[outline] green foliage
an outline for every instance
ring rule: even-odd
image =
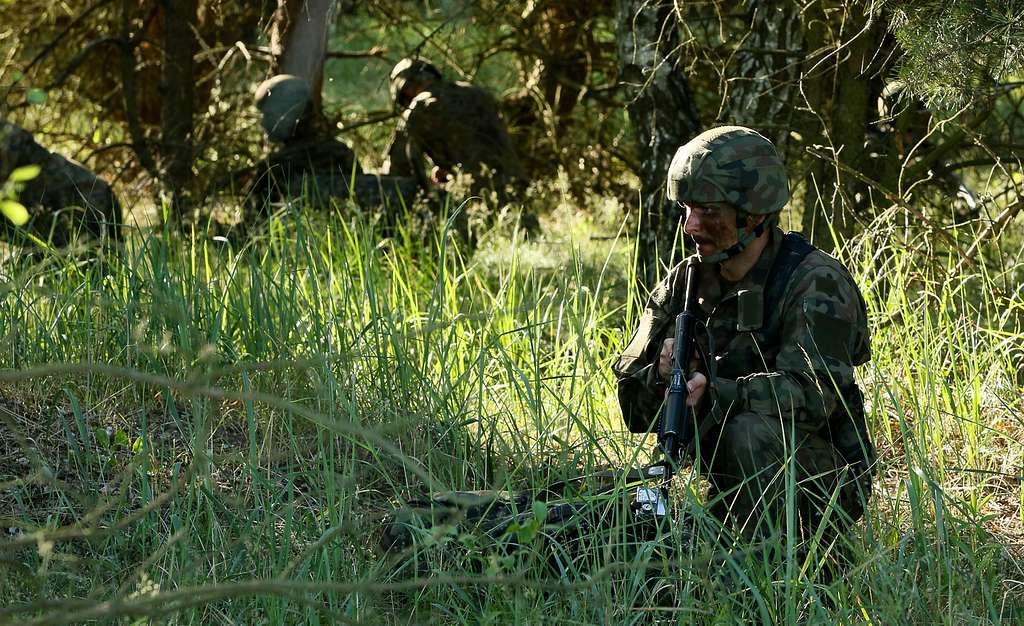
[[[898,1],[886,3],[891,15],[891,28],[904,51],[899,70],[900,77],[914,93],[934,106],[953,111],[975,101],[999,95],[1002,81],[1018,80],[1024,67],[1024,4],[1017,0],[1001,0],[989,2],[972,2]]]
[[[0,210],[6,218],[16,225],[20,226],[28,222],[29,216],[26,208],[21,204],[15,200],[8,199],[4,199],[0,201]]]
[[[26,102],[33,105],[42,105],[46,103],[47,99],[47,94],[44,90],[37,88],[31,88],[26,94]]]
[[[27,209],[17,201],[17,192],[22,184],[38,176],[40,168],[37,164],[15,168],[0,188],[0,213],[15,225],[20,226],[28,222],[29,216]]]

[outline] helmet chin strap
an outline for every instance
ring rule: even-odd
[[[700,262],[710,264],[723,262],[739,254],[754,240],[760,236],[771,226],[777,221],[777,214],[771,214],[763,221],[755,227],[749,234],[741,223],[746,222],[746,215],[737,215],[738,237],[738,241],[727,249],[707,256],[701,256],[698,250],[697,256]]]

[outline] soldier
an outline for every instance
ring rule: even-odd
[[[258,211],[270,200],[302,197],[312,193],[314,198],[352,198],[363,207],[409,204],[419,188],[411,177],[365,175],[362,171],[353,151],[344,143],[335,138],[314,111],[312,93],[308,81],[297,76],[282,74],[263,82],[256,91],[256,104],[262,115],[261,124],[270,143],[281,145],[260,165],[256,179],[249,190],[250,201]]]
[[[262,115],[262,126],[270,142],[281,146],[268,157],[255,193],[262,198],[273,194],[270,190],[287,190],[287,195],[302,194],[302,176],[332,176],[346,182],[362,171],[353,152],[348,146],[331,135],[313,113],[312,93],[308,81],[297,76],[282,74],[265,81],[258,87],[255,98],[257,107]]]
[[[698,422],[692,455],[710,480],[709,510],[723,522],[730,522],[747,538],[768,536],[784,519],[788,477],[795,483],[796,510],[805,538],[823,524],[836,533],[863,514],[875,453],[866,431],[862,395],[854,379],[854,368],[870,359],[865,302],[849,272],[834,258],[816,249],[796,233],[783,234],[777,225],[778,215],[790,197],[785,168],[772,142],[749,128],[727,126],[704,132],[676,151],[668,176],[667,196],[686,210],[684,230],[697,244],[698,327],[694,365],[686,388]],[[676,314],[683,308],[684,276],[681,263],[653,290],[634,336],[614,367],[623,417],[631,432],[647,432],[656,420],[670,373]]]
[[[40,171],[36,177],[21,184],[21,189],[17,192],[18,200],[29,209],[31,218],[27,227],[41,238],[59,246],[69,244],[80,225],[91,236],[104,241],[120,240],[121,206],[110,185],[81,164],[48,150],[35,141],[31,133],[12,123],[0,119],[0,183],[6,180],[16,168],[32,165],[40,166]],[[6,220],[0,217],[4,230],[10,228]]]
[[[402,117],[388,148],[382,171],[386,174],[414,176],[424,185],[428,183],[423,164],[423,155],[429,156],[434,165],[431,178],[434,183],[443,184],[457,168],[474,177],[474,192],[486,188],[493,183],[495,189],[502,190],[507,186],[520,187],[524,179],[521,165],[511,143],[506,126],[499,116],[495,102],[485,90],[467,83],[446,81],[436,67],[422,60],[404,59],[395,66],[390,75],[391,96]]]

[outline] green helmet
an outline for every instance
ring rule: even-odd
[[[262,125],[271,142],[284,142],[294,137],[312,102],[312,92],[308,81],[297,76],[281,73],[261,83],[257,89],[255,97],[257,107],[262,113]]]
[[[738,126],[722,126],[702,133],[678,149],[670,165],[667,184],[667,195],[669,199],[680,203],[707,206],[726,204],[736,209],[742,214],[772,214],[781,211],[789,199],[789,185],[785,167],[774,145],[766,138],[752,129]]]
[[[402,91],[409,82],[437,80],[442,78],[441,73],[435,66],[428,62],[419,59],[405,58],[395,65],[390,74],[390,94],[393,102],[401,108],[407,107],[409,103],[402,98]]]

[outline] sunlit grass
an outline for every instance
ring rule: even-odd
[[[526,525],[518,532],[536,536],[512,555],[490,550],[472,533],[442,531],[415,557],[398,564],[376,546],[384,514],[403,499],[442,489],[534,490],[567,477],[647,462],[654,442],[623,433],[609,369],[636,321],[628,228],[610,216],[587,218],[562,208],[546,221],[543,235],[528,240],[502,224],[471,253],[442,224],[428,234],[400,228],[383,237],[340,207],[331,215],[285,212],[248,240],[159,232],[133,237],[122,254],[98,259],[52,255],[7,268],[0,313],[1,526],[10,531],[0,546],[0,621],[58,623],[161,615],[176,623],[483,622],[646,623],[656,618],[682,622],[996,623],[1021,618],[1020,568],[1015,556],[1021,523],[1021,297],[978,269],[949,275],[953,266],[866,238],[843,253],[868,298],[875,358],[860,373],[880,458],[876,496],[851,540],[856,563],[844,579],[828,582],[819,572],[827,545],[804,552],[732,548],[682,482],[676,491],[699,540],[665,559],[664,545],[682,545],[680,530],[630,550],[611,549],[619,532],[586,534],[570,557],[550,530]],[[613,521],[628,514],[614,497],[603,511]]]

